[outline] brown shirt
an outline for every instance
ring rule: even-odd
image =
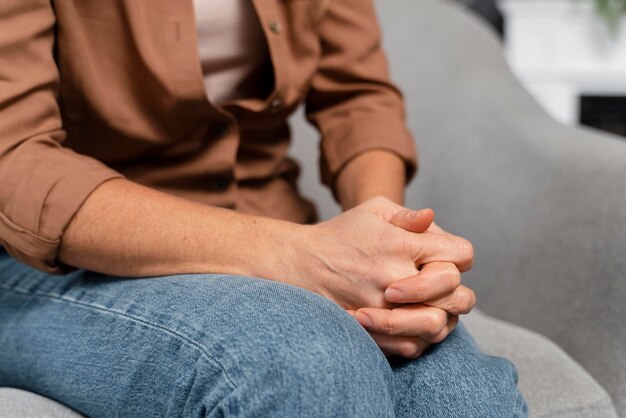
[[[380,46],[380,35],[371,0],[332,0],[321,17],[318,0],[253,0],[270,51],[273,87],[265,99],[241,99],[214,106],[207,99],[199,60],[192,0],[1,0],[0,5],[0,242],[16,259],[53,274],[64,271],[55,258],[65,229],[88,195],[104,181],[119,177],[202,203],[299,222],[310,221],[314,216],[313,207],[298,195],[295,185],[297,165],[285,157],[289,143],[287,117],[304,101],[308,119],[320,130],[322,180],[331,187],[342,168],[353,158],[366,150],[383,149],[397,153],[405,162],[410,176],[416,166],[413,142],[405,126],[401,95],[389,82],[385,58]]]

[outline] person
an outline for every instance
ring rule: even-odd
[[[135,2],[4,0],[0,6],[0,236],[4,252],[0,256],[0,386],[23,388],[50,397],[90,417],[121,416],[375,416],[526,416],[526,405],[516,386],[517,373],[510,361],[483,355],[458,319],[475,305],[474,292],[461,284],[461,273],[472,267],[473,253],[470,243],[437,227],[432,209],[416,211],[403,207],[403,188],[417,168],[413,141],[404,123],[401,93],[390,83],[373,5],[370,0],[214,0]],[[299,195],[296,184],[298,166],[285,156],[289,141],[288,116],[304,101],[308,118],[321,132],[321,174],[345,210],[337,217],[317,224],[313,205]]]

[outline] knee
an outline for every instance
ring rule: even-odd
[[[246,359],[242,365],[246,370],[238,388],[227,401],[227,405],[244,405],[255,410],[247,411],[251,415],[310,416],[391,416],[394,410],[390,388],[392,380],[391,370],[387,361],[373,341],[354,319],[337,305],[322,297],[295,289],[282,289],[285,297],[293,302],[259,316],[256,325],[262,329],[271,326],[274,332],[249,337],[248,341],[256,346],[253,358]],[[258,403],[250,404],[242,401],[251,397],[259,399]]]
[[[504,416],[519,417],[527,416],[527,408],[524,400],[517,387],[517,372],[515,366],[508,360],[482,354],[465,328],[460,324],[457,328],[446,340],[435,347],[409,366],[405,365],[404,370],[396,372],[406,374],[401,380],[407,380],[411,373],[412,385],[409,398],[421,405],[425,405],[429,412],[428,416],[500,417]],[[405,404],[401,409],[406,410],[410,402],[401,401]]]
[[[455,387],[469,388],[474,392],[466,398],[469,402],[468,408],[474,412],[473,416],[490,417],[500,417],[504,416],[519,417],[526,417],[528,413],[527,406],[523,397],[517,388],[518,376],[517,370],[512,362],[503,358],[480,354],[479,356],[470,360],[471,366],[468,371]]]
[[[159,316],[176,335],[184,335],[206,354],[219,370],[212,366],[209,370],[212,374],[221,373],[233,390],[216,404],[227,415],[268,416],[393,416],[393,405],[390,390],[392,375],[388,362],[370,337],[354,319],[336,304],[321,296],[299,288],[266,280],[232,276],[195,276],[179,280],[168,278],[162,280],[169,288],[175,280],[176,290],[168,295],[166,314]],[[203,393],[198,398],[215,399],[214,395]],[[192,374],[197,376],[207,374],[194,369]]]
[[[499,417],[503,416],[520,417],[527,416],[527,406],[517,387],[518,373],[513,363],[506,359],[483,354],[479,349],[463,324],[460,324],[447,345],[442,345],[439,355],[447,358],[446,363],[454,377],[452,387],[462,411],[468,410],[464,416]]]

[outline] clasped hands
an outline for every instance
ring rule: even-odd
[[[319,226],[325,228],[329,237],[342,237],[337,244],[342,245],[341,258],[321,259],[333,274],[333,283],[318,291],[341,305],[365,328],[386,355],[398,355],[411,359],[419,357],[430,345],[443,341],[452,331],[458,322],[458,315],[469,313],[476,301],[474,292],[461,284],[461,273],[470,269],[473,262],[473,248],[467,240],[445,232],[434,223],[434,212],[430,209],[412,211],[383,198],[374,198]],[[331,248],[334,243],[326,242]]]

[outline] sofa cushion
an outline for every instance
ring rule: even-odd
[[[487,354],[508,358],[516,365],[519,375],[519,387],[526,399],[532,417],[579,417],[583,418],[606,417],[617,417],[609,395],[582,367],[554,343],[545,337],[532,331],[490,317],[476,309],[469,315],[464,317],[463,321],[482,351]]]
[[[19,389],[9,388],[0,388],[0,418],[16,417],[25,418],[80,418],[84,416],[57,402],[36,394]]]

